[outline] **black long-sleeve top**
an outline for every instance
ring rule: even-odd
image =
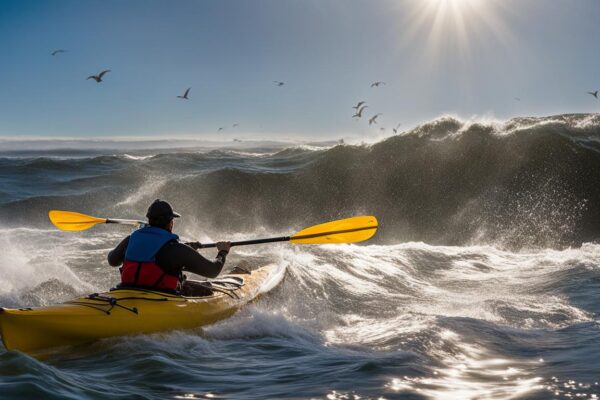
[[[156,255],[156,263],[167,273],[173,275],[178,276],[183,270],[210,278],[214,278],[219,275],[225,263],[227,251],[220,251],[214,261],[208,260],[187,244],[171,241],[166,244],[160,249]],[[129,240],[129,235],[119,243],[116,248],[109,252],[107,259],[109,264],[115,267],[119,266],[123,263]]]

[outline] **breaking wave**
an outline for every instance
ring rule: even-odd
[[[102,155],[85,158],[0,158],[3,184],[16,186],[11,195],[0,192],[0,219],[6,223],[22,223],[26,217],[40,224],[45,223],[45,212],[50,208],[67,208],[126,216],[139,217],[153,197],[163,197],[172,201],[186,216],[184,224],[218,232],[249,232],[261,228],[284,232],[316,222],[359,214],[374,214],[382,221],[377,240],[381,243],[412,241],[454,245],[492,243],[515,247],[563,247],[597,239],[600,233],[600,116],[594,115],[565,115],[541,118],[517,118],[504,123],[465,122],[451,117],[441,118],[372,145],[341,145],[327,149],[302,146],[273,152],[220,150],[130,155]],[[26,180],[28,189],[19,190],[18,179]]]

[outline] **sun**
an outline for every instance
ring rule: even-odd
[[[483,6],[484,0],[427,0],[423,1],[430,4],[428,5],[435,8],[447,8],[451,9],[456,12],[457,11],[461,13],[462,9],[473,7],[479,7]]]
[[[412,0],[407,25],[403,35],[405,41],[412,41],[416,38],[424,39],[426,46],[425,50],[433,59],[438,54],[449,49],[457,53],[467,62],[471,59],[471,42],[485,39],[490,41],[491,45],[497,45],[494,42],[509,46],[512,39],[511,34],[504,23],[502,16],[506,9],[500,0]]]
[[[473,0],[426,0],[429,1],[431,3],[438,3],[436,4],[445,3],[452,3],[456,4],[465,3],[472,1]]]
[[[460,101],[476,103],[475,93],[480,89],[475,84],[474,76],[482,73],[482,61],[495,57],[499,59],[521,59],[528,55],[514,52],[519,46],[517,37],[510,28],[510,22],[521,17],[517,8],[512,6],[514,3],[503,0],[409,0],[395,1],[390,4],[390,14],[397,18],[398,22],[393,31],[395,57],[402,66],[401,74],[421,77],[419,91],[425,96],[439,96],[440,85],[448,84],[450,87],[459,88]]]

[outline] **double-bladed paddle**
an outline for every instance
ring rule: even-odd
[[[328,222],[306,228],[290,236],[286,236],[231,242],[231,246],[236,246],[288,241],[297,244],[355,243],[367,240],[374,235],[378,227],[377,219],[373,216],[357,216]],[[98,224],[121,224],[137,226],[146,225],[144,221],[122,219],[102,218],[95,217],[75,212],[67,211],[53,210],[49,212],[50,221],[58,228],[67,231],[81,231],[86,230]],[[210,243],[199,246],[203,248],[216,247],[216,243]]]

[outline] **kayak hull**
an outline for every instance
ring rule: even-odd
[[[60,304],[46,307],[15,309],[0,308],[0,335],[7,350],[18,350],[30,353],[54,347],[84,343],[104,338],[194,328],[212,323],[230,317],[241,307],[258,296],[276,267],[271,265],[260,268],[247,275],[227,275],[214,282],[215,290],[212,295],[200,297],[185,297],[147,290],[131,289],[120,289],[79,298]]]

